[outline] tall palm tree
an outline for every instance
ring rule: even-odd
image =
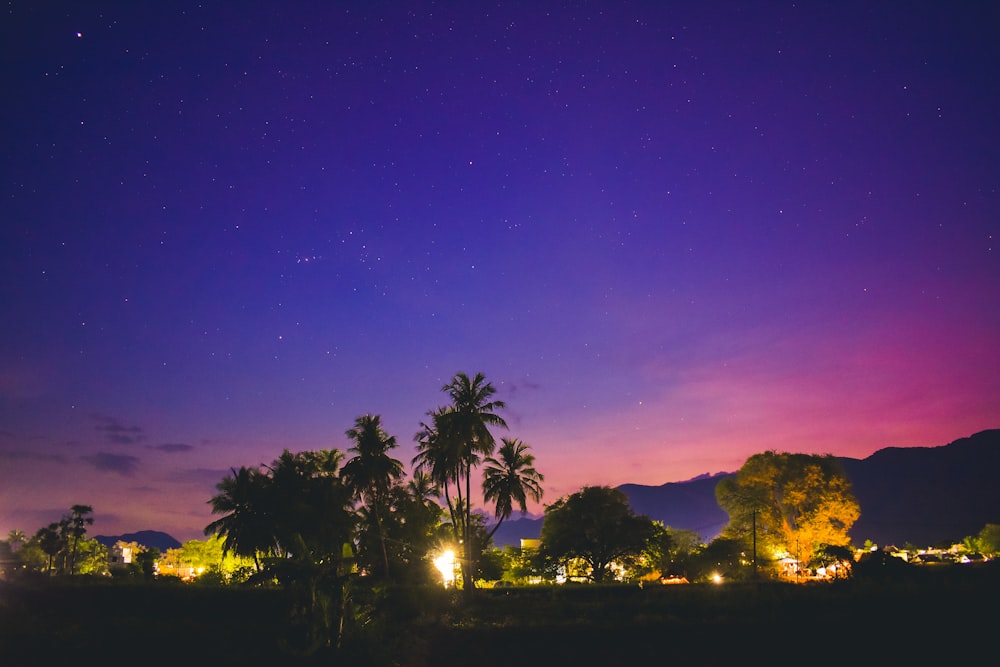
[[[431,423],[420,422],[421,430],[414,436],[417,443],[417,455],[413,458],[414,474],[424,473],[435,486],[441,489],[446,503],[454,532],[456,544],[462,540],[460,508],[464,497],[461,486],[458,482],[461,475],[462,465],[461,444],[458,439],[447,437],[449,407],[442,407],[428,412]],[[451,490],[452,483],[456,485],[457,501],[452,499]]]
[[[511,516],[515,502],[523,515],[527,510],[527,501],[529,497],[536,502],[541,500],[543,493],[541,483],[545,477],[534,469],[534,455],[528,453],[529,445],[517,439],[503,438],[497,458],[488,457],[485,461],[483,487],[484,501],[495,501],[495,517],[499,520],[489,533],[487,538],[492,538],[502,522]]]
[[[403,474],[403,463],[389,456],[389,451],[397,446],[396,438],[387,434],[382,428],[380,416],[368,414],[357,418],[353,427],[345,432],[354,445],[348,450],[357,454],[345,463],[341,475],[356,497],[367,506],[369,515],[373,519],[379,538],[383,558],[384,574],[388,576],[389,565],[383,526],[383,515],[389,504],[389,492],[393,485]]]
[[[209,500],[213,514],[225,515],[207,525],[204,531],[206,535],[217,534],[223,538],[223,552],[253,559],[257,570],[261,568],[260,555],[272,552],[276,546],[272,523],[267,507],[268,486],[272,480],[257,468],[242,467],[238,470],[231,468],[231,473],[215,486],[219,493]]]
[[[489,427],[507,428],[506,421],[496,412],[506,407],[504,402],[493,398],[496,388],[479,372],[472,378],[461,372],[455,375],[450,382],[441,388],[451,398],[451,404],[443,416],[443,428],[438,432],[450,445],[459,447],[461,466],[460,474],[464,478],[465,488],[464,516],[462,523],[464,552],[463,577],[467,596],[471,596],[473,585],[474,557],[470,535],[471,515],[471,483],[472,469],[479,464],[483,457],[492,456],[496,444]]]
[[[70,575],[75,574],[75,568],[78,542],[86,535],[86,525],[92,525],[94,521],[93,517],[87,516],[93,512],[93,508],[88,505],[77,504],[72,506],[71,511],[71,515],[67,517],[69,529],[70,541]]]

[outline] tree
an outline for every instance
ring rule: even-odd
[[[396,438],[387,434],[382,428],[380,416],[368,414],[356,419],[354,427],[346,431],[347,437],[355,443],[349,450],[357,455],[345,463],[341,474],[350,489],[365,505],[370,522],[375,528],[381,547],[384,576],[389,575],[389,561],[383,525],[384,517],[389,511],[389,492],[393,485],[403,474],[403,463],[389,456],[389,451],[397,446]]]
[[[466,373],[458,373],[441,389],[452,399],[450,404],[431,412],[432,425],[423,424],[416,437],[420,451],[413,461],[416,466],[429,472],[435,481],[443,485],[457,540],[463,544],[462,573],[463,585],[467,595],[472,595],[474,566],[473,546],[470,532],[472,519],[470,496],[472,471],[484,458],[493,455],[496,443],[489,427],[507,428],[507,424],[497,412],[505,407],[504,402],[493,398],[497,390],[480,372],[471,378]],[[457,502],[452,502],[449,489],[452,482],[457,490]]]
[[[988,557],[994,557],[1000,553],[1000,524],[987,523],[984,527],[971,541],[974,546],[974,551]]]
[[[588,577],[595,582],[604,581],[612,563],[631,560],[643,552],[657,532],[654,522],[646,516],[635,514],[629,505],[627,497],[622,491],[605,486],[586,486],[580,491],[557,501],[546,508],[541,531],[542,551],[546,557],[565,563],[571,559],[582,559],[589,568]]]
[[[213,512],[227,514],[207,527],[205,532],[223,535],[226,550],[242,555],[263,556],[260,578],[278,582],[289,591],[292,604],[291,615],[299,632],[288,647],[302,654],[339,646],[349,599],[348,583],[354,571],[353,543],[357,518],[353,508],[353,493],[339,475],[343,454],[337,450],[322,450],[293,453],[286,449],[275,461],[254,473],[244,469],[223,480],[218,487],[221,493],[212,499]]]
[[[258,571],[261,567],[261,556],[272,552],[275,547],[275,538],[272,530],[273,518],[270,514],[267,497],[271,479],[257,468],[242,467],[238,470],[232,469],[230,474],[215,486],[219,493],[210,499],[213,514],[225,515],[206,526],[205,535],[217,535],[223,538],[223,552],[252,559]]]
[[[491,539],[502,522],[511,516],[515,503],[523,515],[527,510],[527,501],[529,497],[536,502],[541,500],[543,493],[541,483],[545,477],[534,469],[534,456],[528,452],[529,446],[518,439],[503,438],[497,458],[488,457],[485,461],[483,486],[484,500],[495,502],[494,516],[498,520],[488,535]]]
[[[414,469],[414,480],[420,475],[431,482],[435,488],[439,489],[444,497],[454,533],[455,542],[460,544],[462,537],[460,515],[458,508],[463,506],[463,495],[461,485],[457,483],[461,475],[462,465],[461,444],[456,438],[448,438],[442,433],[446,429],[448,408],[442,407],[427,413],[432,423],[421,422],[420,429],[414,438],[417,443],[417,453],[412,462]],[[456,499],[452,498],[451,485],[456,484]]]
[[[78,543],[86,536],[86,525],[92,525],[94,521],[93,517],[87,516],[93,512],[93,508],[88,505],[79,505],[72,505],[70,516],[68,517],[70,549],[69,560],[69,568],[71,576],[75,573]]]
[[[791,454],[769,451],[749,457],[736,475],[718,482],[716,495],[719,506],[729,514],[729,522],[723,532],[725,537],[747,540],[752,538],[756,547],[758,542],[774,550],[792,554],[798,562],[810,561],[817,548],[823,545],[846,546],[850,544],[849,530],[860,514],[860,509],[851,489],[851,485],[835,457],[828,455]]]
[[[39,530],[34,537],[43,553],[48,557],[47,571],[51,574],[55,571],[55,564],[57,556],[62,552],[66,543],[61,528],[60,523],[54,522]]]
[[[7,544],[12,553],[16,553],[19,548],[27,541],[27,539],[23,531],[19,529],[13,529],[8,532]]]

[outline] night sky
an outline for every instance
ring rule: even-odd
[[[1000,424],[1000,85],[1000,4],[989,2],[56,2],[13,0],[0,17],[3,154],[0,197],[0,538],[15,527],[31,534],[80,503],[94,506],[93,535],[160,529],[181,540],[202,538],[215,485],[234,467],[272,462],[282,451],[350,447],[344,433],[361,414],[380,414],[409,473],[419,422],[448,399],[441,389],[456,372],[484,373],[507,404],[508,433],[531,445],[549,503],[588,484],[660,484],[738,468],[749,455],[770,449],[863,458],[886,446],[938,446]]]

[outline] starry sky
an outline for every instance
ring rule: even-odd
[[[661,484],[738,468],[749,455],[771,449],[862,458],[885,446],[938,446],[1000,424],[1000,169],[999,4],[987,2],[317,2],[83,2],[10,0],[0,16],[3,156],[0,189],[0,535],[15,527],[31,534],[80,503],[94,506],[93,535],[160,529],[183,541],[202,538],[215,485],[234,467],[270,462],[283,451],[350,447],[345,432],[361,414],[379,414],[409,472],[420,421],[448,399],[441,389],[456,372],[484,373],[506,403],[507,436],[528,442],[545,479],[543,504],[592,484]]]

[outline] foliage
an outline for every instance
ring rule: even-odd
[[[217,487],[220,493],[211,500],[213,512],[226,514],[205,528],[206,534],[214,533],[223,537],[223,551],[253,557],[259,565],[258,582],[275,581],[288,592],[292,627],[298,630],[289,640],[289,648],[306,653],[339,647],[349,599],[349,582],[355,571],[353,547],[357,518],[352,506],[353,492],[340,476],[339,463],[343,455],[335,449],[293,453],[286,449],[275,461],[254,471],[244,468],[223,480]]]
[[[93,512],[92,506],[84,505],[74,505],[68,514],[64,515],[60,521],[51,523],[41,528],[30,538],[26,540],[21,530],[11,531],[11,538],[17,546],[17,559],[24,568],[39,572],[46,572],[51,575],[102,574],[106,568],[106,549],[102,560],[102,546],[86,539],[86,527],[93,524],[93,517],[87,516]]]
[[[1000,556],[1000,524],[987,523],[984,527],[971,541],[972,551],[988,557],[993,557]]]
[[[372,531],[376,535],[381,552],[381,559],[372,562],[380,565],[381,575],[387,577],[390,571],[384,523],[391,510],[390,491],[403,474],[403,463],[389,456],[389,451],[397,446],[396,438],[387,434],[382,428],[380,415],[365,415],[356,419],[354,427],[345,432],[355,445],[349,450],[357,454],[344,464],[341,476],[356,498],[364,504],[364,511],[361,515],[363,530]]]
[[[740,581],[749,579],[752,574],[752,562],[747,552],[745,542],[741,539],[737,539],[721,536],[713,540],[688,561],[688,579],[693,582],[704,582],[713,581],[717,575],[728,581]]]
[[[716,489],[716,496],[720,506],[729,514],[729,523],[723,532],[724,537],[753,542],[755,557],[765,549],[792,554],[799,562],[807,562],[821,545],[847,546],[851,543],[847,532],[861,513],[848,481],[835,457],[769,451],[749,457],[736,475],[720,481]]]
[[[494,515],[498,521],[490,532],[490,538],[505,520],[512,515],[515,504],[523,515],[527,510],[527,499],[530,498],[536,502],[540,501],[543,495],[541,484],[545,477],[534,468],[534,455],[528,453],[529,445],[517,439],[503,438],[497,457],[488,457],[485,461],[483,485],[484,501],[496,503]]]
[[[602,582],[608,574],[612,564],[618,562],[630,564],[649,547],[650,542],[659,532],[650,518],[633,513],[624,492],[605,486],[588,486],[578,492],[557,501],[546,508],[541,531],[542,553],[549,559],[565,564],[572,559],[581,559],[589,566],[586,575],[595,582]]]
[[[108,573],[108,548],[97,539],[79,539],[76,550],[75,565],[76,573],[82,575],[104,575]]]

